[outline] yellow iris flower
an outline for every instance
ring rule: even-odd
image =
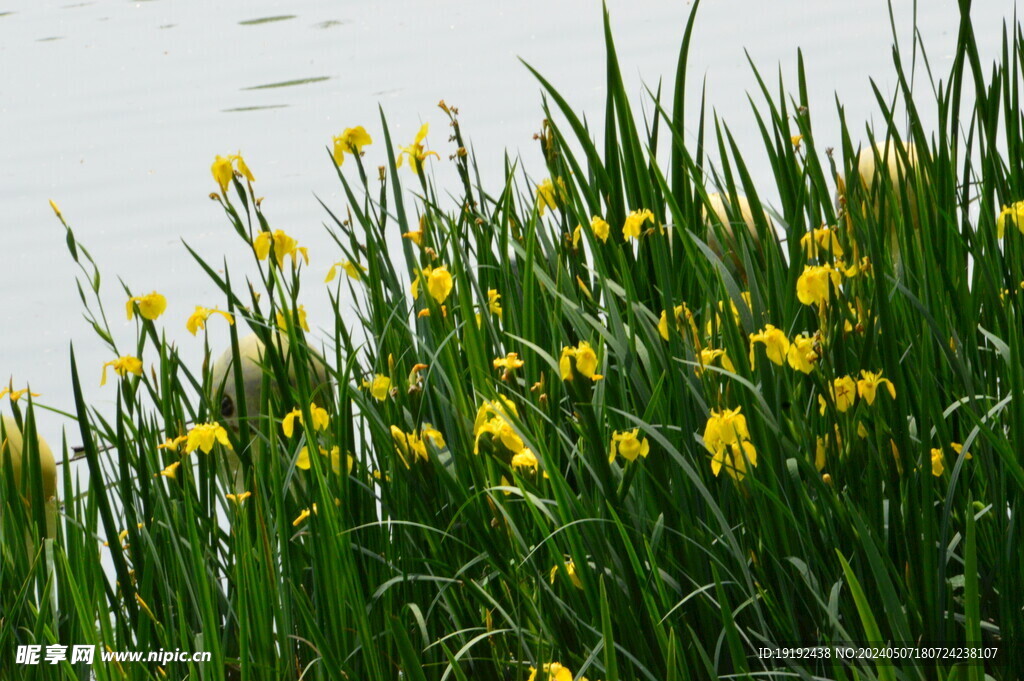
[[[595,352],[588,342],[582,340],[577,347],[563,347],[559,363],[560,372],[563,380],[570,381],[574,379],[574,367],[579,374],[596,382],[603,379],[603,375],[596,373],[599,361]]]
[[[307,313],[303,305],[299,305],[295,311],[298,318],[299,325],[306,333],[310,332],[310,328],[307,319]],[[277,325],[283,332],[287,330],[293,318],[290,313],[286,316],[282,311],[278,311],[275,315]]]
[[[817,257],[831,253],[835,258],[840,258],[845,254],[840,243],[835,229],[827,227],[823,227],[812,231],[803,235],[800,240],[801,246],[809,258]]]
[[[609,459],[609,463],[613,463],[617,455],[621,455],[629,462],[633,462],[639,457],[647,458],[650,448],[649,443],[646,437],[642,438],[639,437],[639,428],[622,432],[614,431],[612,436]]]
[[[885,385],[892,399],[896,398],[896,391],[894,385],[887,379],[882,377],[880,372],[876,373],[862,370],[861,373],[862,378],[857,381],[857,389],[859,396],[865,399],[869,405],[872,405],[875,399],[878,386]]]
[[[7,396],[12,403],[17,402],[25,395],[28,394],[35,398],[41,395],[38,393],[30,392],[28,388],[17,390],[13,390],[13,381],[7,388],[0,389],[0,399]]]
[[[698,365],[695,369],[695,373],[700,376],[704,373],[704,367],[711,365],[715,360],[719,360],[721,367],[727,371],[735,373],[735,367],[725,350],[719,349],[702,349],[698,356]]]
[[[362,385],[363,388],[368,388],[372,396],[379,401],[384,401],[387,397],[391,388],[391,380],[388,376],[377,374],[372,381],[363,380]]]
[[[562,178],[556,178],[557,185],[549,178],[536,186],[536,198],[540,216],[544,215],[546,208],[556,209],[564,200],[566,196],[566,186]]]
[[[524,361],[519,358],[518,353],[514,352],[510,352],[504,357],[499,357],[494,359],[492,364],[494,369],[502,368],[504,371],[502,376],[502,380],[508,380],[513,370],[520,368],[524,365]]]
[[[720,473],[723,467],[732,478],[738,481],[744,480],[747,470],[747,462],[754,468],[757,464],[757,454],[756,449],[750,441],[744,440],[719,449],[714,453],[711,464],[713,474],[717,477]]]
[[[790,343],[784,331],[768,323],[761,331],[750,335],[750,365],[754,368],[755,362],[754,344],[759,343],[764,344],[767,356],[771,361],[780,366],[784,364],[790,349]]]
[[[579,589],[583,589],[583,584],[579,577],[574,563],[572,559],[568,558],[565,563],[565,572],[574,586]],[[551,568],[549,575],[549,579],[552,586],[555,582],[556,576],[561,566],[560,565],[556,565]],[[557,678],[550,676],[549,673],[549,678]]]
[[[170,464],[161,471],[158,475],[166,477],[172,479],[176,479],[177,475],[177,471],[182,462],[178,461]]]
[[[329,417],[328,413],[325,409],[314,404],[310,404],[310,413],[314,430],[326,430],[329,425]],[[301,423],[304,423],[301,409],[295,408],[284,417],[282,421],[282,431],[286,437],[292,437],[294,430],[294,423],[296,419]]]
[[[429,293],[439,304],[444,302],[451,292],[453,288],[453,279],[446,266],[432,268],[427,277],[426,287]]]
[[[741,412],[741,407],[735,409],[711,410],[703,436],[705,447],[713,453],[742,440],[748,440],[750,436],[745,417]]]
[[[250,182],[254,182],[255,178],[239,152],[238,154],[228,156],[224,157],[217,155],[211,167],[211,172],[215,180],[221,188],[222,193],[226,193],[229,185],[233,177],[236,170]]]
[[[841,271],[834,269],[830,264],[818,266],[806,265],[804,271],[797,280],[797,296],[801,303],[807,305],[820,305],[828,302],[831,294],[830,288],[838,289],[841,284],[843,275]]]
[[[535,470],[539,467],[539,463],[535,454],[528,448],[523,448],[511,458],[510,465],[514,468],[527,468]]]
[[[419,433],[415,431],[408,433],[404,432],[398,426],[391,426],[390,430],[396,447],[396,451],[405,467],[409,468],[409,458],[412,458],[413,462],[420,460],[429,461],[429,458],[426,447],[426,442],[421,438]]]
[[[503,311],[499,300],[501,296],[496,289],[489,289],[487,293],[488,295],[488,307],[490,312],[496,315],[500,318],[502,317]]]
[[[787,352],[787,361],[790,367],[803,373],[808,374],[813,370],[815,362],[820,358],[815,348],[815,339],[805,334],[794,338]]]
[[[610,234],[610,227],[609,223],[599,216],[594,215],[591,220],[590,227],[595,236],[604,243],[606,242]]]
[[[372,139],[362,126],[357,126],[353,128],[346,128],[341,135],[333,137],[333,156],[335,163],[340,167],[344,161],[344,154],[349,153],[354,155],[361,154],[364,146],[372,144]]]
[[[428,292],[438,303],[443,303],[450,294],[454,284],[453,279],[446,266],[435,267],[427,266],[416,274],[410,286],[410,291],[414,300],[418,299],[421,281],[424,281]]]
[[[627,217],[623,226],[622,231],[624,239],[628,241],[629,239],[634,238],[639,239],[642,227],[645,222],[650,222],[654,225],[654,216],[651,210],[646,209],[632,211]]]
[[[301,511],[297,517],[293,520],[292,525],[296,527],[303,523],[311,514],[311,510],[308,508],[306,508]],[[313,506],[313,512],[316,512],[316,503]]]
[[[186,435],[182,435],[174,438],[169,438],[163,443],[157,446],[157,450],[164,449],[177,449],[188,440]]]
[[[399,168],[406,159],[410,168],[415,174],[420,174],[425,160],[432,155],[436,158],[440,158],[436,152],[425,150],[423,143],[429,131],[429,123],[424,123],[419,130],[413,143],[407,146],[401,147],[398,163]]]
[[[167,304],[166,298],[155,291],[147,295],[131,297],[126,303],[126,314],[128,321],[134,318],[136,303],[138,306],[138,312],[144,318],[151,321],[155,320],[166,310]]]
[[[829,391],[836,405],[836,409],[841,413],[845,412],[853,406],[858,392],[857,385],[851,376],[843,376],[835,379],[829,389]],[[823,396],[819,395],[818,397],[820,409],[820,413],[824,414],[827,406],[827,402]]]
[[[224,317],[230,325],[234,324],[233,316],[229,313],[215,308],[211,309],[200,306],[196,306],[195,310],[186,322],[186,328],[194,337],[198,330],[205,329],[205,324],[209,317],[214,314],[218,314]]]
[[[123,377],[130,373],[139,376],[143,376],[143,368],[141,360],[132,356],[126,355],[103,364],[100,386],[105,385],[107,376],[107,369],[112,367],[119,376]]]
[[[674,308],[673,312],[676,328],[686,335],[685,331],[687,327],[692,334],[691,338],[696,338],[698,334],[697,326],[693,314],[685,303]],[[659,333],[664,340],[669,340],[669,331],[668,314],[667,310],[663,310],[659,322],[658,327]],[[688,327],[683,324],[684,320],[688,323]]]
[[[278,267],[283,268],[284,259],[288,256],[292,256],[293,262],[297,262],[297,254],[301,254],[308,266],[309,260],[307,247],[299,247],[297,241],[282,230],[275,230],[274,232],[262,231],[253,239],[253,248],[258,260],[264,260],[268,258],[272,247]]]
[[[1004,237],[1005,227],[1007,218],[1010,218],[1020,231],[1024,234],[1024,201],[1019,201],[1007,206],[1003,206],[1002,210],[997,218],[997,235],[1000,240]]]
[[[329,450],[323,447],[319,447],[320,455],[325,457],[329,456],[333,473],[337,475],[341,472],[341,456],[340,447],[334,446]],[[303,470],[310,470],[311,464],[308,447],[304,446],[297,457],[296,466]],[[347,472],[351,474],[354,464],[354,457],[349,453],[346,458]]]
[[[331,267],[325,279],[325,283],[329,283],[335,279],[339,267],[344,270],[349,277],[357,281],[361,280],[363,274],[367,272],[366,268],[358,263],[354,263],[348,260],[335,262]]]
[[[543,664],[543,671],[547,676],[548,681],[573,681],[573,674],[569,669],[557,662]],[[531,667],[531,673],[527,681],[536,681],[537,669]],[[580,681],[587,681],[582,676]]]
[[[196,425],[188,432],[185,450],[187,454],[199,449],[204,453],[209,453],[212,449],[214,445],[218,442],[228,449],[232,449],[226,430],[218,422],[212,422]]]

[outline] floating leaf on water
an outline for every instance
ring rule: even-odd
[[[292,80],[260,85],[244,88],[241,89],[244,91],[257,90],[278,88],[295,86],[325,81],[331,78],[328,76],[319,76],[321,77],[316,77]]]
[[[227,113],[240,112],[246,112],[272,109],[285,108],[289,105],[283,104],[276,104],[272,105],[260,105],[229,108],[221,111]]]
[[[296,18],[296,15],[279,15],[277,16],[272,16],[253,19],[240,21],[238,25],[256,25],[288,20]]]

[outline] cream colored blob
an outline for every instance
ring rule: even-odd
[[[898,189],[901,178],[905,179],[908,174],[908,170],[904,165],[899,149],[899,143],[891,140],[888,145],[884,142],[877,143],[874,150],[866,148],[860,152],[858,160],[858,170],[861,181],[866,188],[870,190],[876,179],[876,175],[879,165],[876,160],[880,161],[888,170],[890,182]],[[913,143],[908,143],[905,148],[910,171],[917,165],[916,152]]]
[[[42,437],[37,436],[38,450],[42,483],[42,497],[46,518],[46,536],[52,538],[56,535],[57,501],[56,497],[57,485],[55,459],[49,446]],[[22,433],[13,417],[2,415],[3,431],[0,435],[0,465],[3,465],[3,459],[9,452],[15,483],[25,500],[33,500],[35,490],[22,490],[21,486],[24,445]],[[26,531],[26,548],[30,555],[34,551],[33,542]],[[1,495],[4,488],[0,488]]]
[[[0,439],[0,456],[9,450],[16,485],[20,486],[22,474],[23,436],[15,420],[12,416],[2,415],[3,427],[5,437]],[[38,437],[38,448],[42,478],[43,492],[43,502],[47,501],[56,496],[56,466],[54,457],[50,448],[42,437]]]
[[[859,178],[866,196],[870,197],[873,191],[881,191],[874,186],[880,181],[879,168],[885,168],[888,172],[888,179],[892,186],[896,201],[902,201],[905,187],[906,198],[909,202],[911,222],[916,229],[919,225],[919,215],[914,186],[913,173],[917,165],[917,153],[913,143],[908,143],[904,146],[907,161],[905,165],[900,150],[900,143],[891,140],[887,143],[883,142],[876,143],[873,149],[869,147],[862,149],[859,154],[857,167]],[[846,182],[840,175],[837,179],[836,206],[838,211],[842,206],[842,199],[846,193]],[[894,220],[892,215],[887,215],[886,228],[889,233],[891,247],[898,248],[898,241],[894,229]],[[881,207],[880,197],[874,202],[876,215]],[[889,213],[893,212],[893,207],[886,207]]]
[[[732,246],[728,241],[734,241],[733,221],[731,221],[726,206],[729,197],[716,192],[708,194],[708,201],[725,230],[727,237],[727,247],[730,251],[732,264],[745,280],[745,275],[742,271],[742,262],[738,253],[732,251]],[[737,195],[737,204],[732,211],[734,215],[738,212],[750,235],[757,250],[760,251],[761,245],[757,228],[749,200],[743,195]],[[702,216],[708,231],[708,245],[716,255],[723,258],[725,252],[716,235],[705,205],[702,209]],[[774,228],[772,221],[767,213],[763,212],[764,218],[770,230]]]
[[[250,423],[259,428],[257,420],[262,414],[260,410],[265,400],[261,394],[264,369],[265,345],[254,332],[239,339],[239,350],[246,414]],[[230,345],[215,362],[212,369],[212,396],[220,406],[218,419],[223,426],[237,431],[240,411],[236,392],[232,350]],[[323,405],[322,393],[330,383],[326,366],[320,355],[311,349],[310,378],[316,401]],[[225,451],[228,468],[236,491],[242,491],[244,483],[237,452]],[[278,333],[281,353],[288,356],[288,338]],[[295,381],[294,364],[289,360],[289,379]],[[252,454],[258,456],[258,439],[254,439]],[[268,378],[270,388],[274,386],[275,380],[272,374]],[[289,410],[300,405],[285,406]],[[279,420],[285,415],[276,415]]]
[[[261,397],[260,391],[263,379],[265,346],[254,332],[239,339],[239,352],[247,417],[254,419],[260,415]],[[216,397],[224,392],[220,404],[220,417],[224,424],[237,428],[239,412],[232,367],[232,350],[230,345],[215,362],[212,371],[212,388]],[[323,359],[311,348],[311,378],[314,382],[313,389],[328,383],[328,375]],[[278,335],[281,352],[288,355],[288,338],[282,335]],[[289,379],[295,380],[295,368],[291,365]],[[274,383],[273,376],[270,376],[270,385]]]

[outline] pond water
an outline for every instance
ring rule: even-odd
[[[533,135],[542,120],[540,88],[518,58],[537,66],[592,123],[603,115],[604,63],[600,5],[592,0],[492,2],[397,0],[385,3],[316,1],[221,3],[179,2],[0,2],[0,109],[4,122],[0,161],[0,380],[41,393],[40,403],[73,411],[68,348],[73,341],[87,398],[96,408],[113,411],[114,386],[99,387],[101,363],[113,359],[82,318],[73,264],[47,200],[54,199],[104,273],[103,297],[113,329],[126,354],[134,339],[134,323],[124,320],[121,280],[137,294],[160,290],[170,303],[161,323],[194,367],[201,361],[202,341],[187,334],[184,323],[194,306],[224,304],[182,244],[183,239],[213,263],[226,259],[236,281],[251,271],[249,254],[207,195],[216,188],[209,171],[214,155],[243,151],[269,219],[309,246],[314,278],[338,259],[322,226],[326,217],[315,196],[340,211],[345,205],[325,148],[343,128],[363,124],[375,140],[365,159],[370,168],[385,161],[378,106],[386,113],[395,143],[408,143],[423,121],[433,124],[431,148],[451,154],[438,99],[460,107],[462,126],[477,153],[485,184],[500,182],[503,150],[521,156],[527,172],[545,172]],[[744,49],[772,83],[780,70],[795,90],[797,47],[804,53],[819,146],[838,145],[834,97],[845,103],[850,124],[879,123],[868,77],[873,77],[884,92],[892,91],[891,34],[886,0],[818,0],[814,2],[707,0],[701,8],[691,56],[692,84],[706,78],[708,102],[731,127],[757,180],[770,174],[745,93],[759,96]],[[630,90],[638,102],[645,84],[670,83],[689,5],[681,2],[608,0],[618,51]],[[956,2],[929,3],[916,20],[934,72],[944,74],[951,64],[958,22]],[[975,1],[974,25],[987,60],[996,55],[1004,21],[1014,17],[1014,0]],[[40,430],[56,445],[67,427],[69,444],[79,444],[78,428],[55,413],[39,413]],[[325,286],[307,284],[303,296],[313,326],[330,318]],[[903,49],[910,50],[914,4],[900,0],[894,19]],[[432,163],[440,187],[455,179],[447,160]],[[214,319],[210,335],[217,353],[227,334]]]

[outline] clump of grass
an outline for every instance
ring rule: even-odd
[[[331,295],[338,309],[343,285],[357,301],[354,325],[340,311],[313,334],[305,326],[301,287],[320,283],[298,241],[270,226],[253,189],[254,175],[239,156],[216,159],[217,199],[259,273],[242,287],[193,250],[196,262],[223,290],[235,365],[246,326],[265,346],[259,414],[247,413],[240,372],[214,386],[209,366],[186,367],[162,334],[160,312],[139,299],[137,343],[128,353],[116,346],[99,302],[100,274],[68,226],[68,247],[83,273],[80,294],[94,328],[116,356],[142,358],[150,373],[124,361],[113,415],[86,405],[72,352],[77,414],[90,488],[80,490],[64,465],[64,512],[43,554],[4,540],[0,649],[31,643],[95,644],[114,650],[203,650],[213,655],[205,664],[19,667],[0,657],[4,678],[95,678],[494,679],[700,679],[722,676],[814,674],[817,678],[1013,678],[1024,660],[1010,645],[993,661],[951,668],[913,659],[896,667],[864,660],[758,660],[757,647],[855,641],[934,645],[996,644],[1021,638],[1024,560],[1017,516],[1024,486],[1017,444],[1024,425],[1021,307],[1024,176],[1020,80],[1024,43],[1019,25],[1004,33],[1002,56],[986,77],[965,8],[954,64],[929,101],[912,98],[898,51],[896,97],[877,92],[885,127],[862,134],[843,125],[841,147],[823,153],[814,134],[801,61],[796,98],[764,89],[756,112],[780,201],[769,217],[726,124],[700,114],[695,145],[683,142],[687,53],[697,5],[685,32],[670,106],[652,93],[653,118],[639,122],[624,90],[607,19],[607,113],[599,137],[539,73],[545,93],[542,174],[527,176],[510,160],[498,192],[483,187],[452,106],[440,104],[451,130],[461,191],[453,206],[429,173],[449,152],[432,152],[427,128],[400,151],[382,114],[378,131],[350,129],[338,138],[331,157],[347,201],[324,206],[339,255]],[[859,151],[877,142],[901,155],[901,171],[859,182]],[[4,538],[27,517],[13,493],[4,495]],[[361,152],[371,139],[387,151],[379,172],[367,171]],[[934,105],[938,128],[924,131],[916,112]],[[243,413],[222,414],[222,394],[234,395]],[[727,224],[715,216],[711,193],[725,197]],[[710,234],[733,250],[726,258],[708,246]],[[905,129],[893,114],[897,100],[910,115]],[[228,469],[231,455],[240,461],[240,483]],[[737,208],[747,201],[753,234]],[[321,354],[330,380],[317,375]]]

